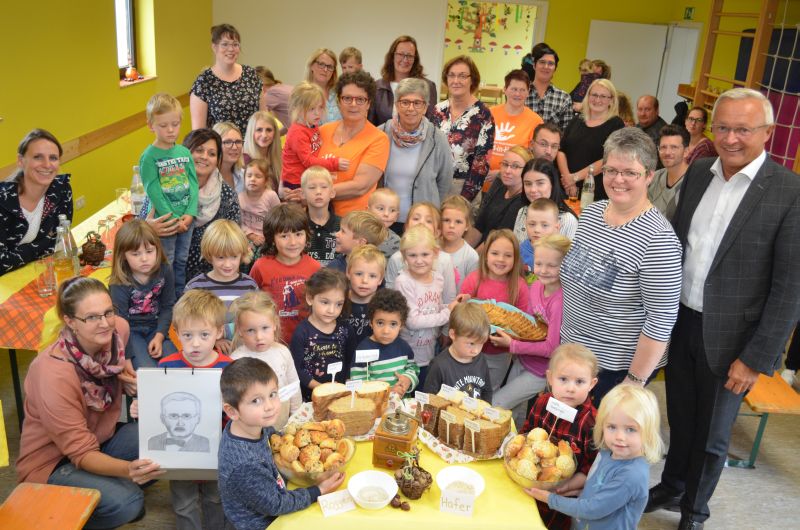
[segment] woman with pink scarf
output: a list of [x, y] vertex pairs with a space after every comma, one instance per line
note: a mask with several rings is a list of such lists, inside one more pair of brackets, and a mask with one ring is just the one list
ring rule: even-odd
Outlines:
[[390, 137], [390, 153], [383, 179], [383, 186], [393, 189], [400, 196], [400, 213], [397, 224], [392, 230], [402, 235], [402, 225], [406, 220], [410, 206], [416, 202], [427, 201], [438, 206], [447, 197], [452, 183], [453, 161], [449, 143], [445, 134], [433, 125], [425, 116], [430, 94], [427, 81], [417, 78], [405, 78], [398, 84], [394, 98], [395, 111], [392, 118], [378, 128]]
[[85, 528], [109, 528], [126, 524], [144, 515], [144, 499], [141, 486], [163, 473], [158, 464], [146, 459], [138, 459], [138, 423], [117, 425], [124, 399], [121, 392], [136, 394], [136, 377], [124, 351], [130, 329], [124, 319], [115, 317], [111, 298], [105, 286], [97, 279], [76, 276], [60, 285], [56, 309], [64, 325], [56, 341], [38, 354], [31, 364], [25, 382], [25, 414], [16, 469], [19, 481], [98, 489], [102, 496]]

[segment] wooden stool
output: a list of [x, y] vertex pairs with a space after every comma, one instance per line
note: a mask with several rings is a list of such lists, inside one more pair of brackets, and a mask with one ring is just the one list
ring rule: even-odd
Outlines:
[[81, 530], [100, 500], [100, 491], [92, 489], [31, 483], [22, 483], [17, 486], [11, 494], [0, 507], [0, 528], [17, 530], [50, 528], [62, 530]]
[[748, 460], [727, 459], [727, 467], [753, 468], [759, 449], [768, 418], [770, 413], [778, 413], [800, 415], [800, 395], [788, 384], [781, 377], [777, 371], [771, 378], [761, 374], [751, 391], [746, 394], [744, 400], [754, 413], [747, 413], [741, 412], [739, 416], [749, 416], [760, 417], [759, 425]]

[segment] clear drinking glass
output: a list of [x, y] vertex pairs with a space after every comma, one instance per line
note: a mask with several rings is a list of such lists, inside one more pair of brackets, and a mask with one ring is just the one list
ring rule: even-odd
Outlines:
[[54, 294], [56, 289], [56, 278], [54, 266], [53, 254], [49, 254], [34, 262], [34, 269], [36, 276], [37, 293], [42, 297], [48, 297]]

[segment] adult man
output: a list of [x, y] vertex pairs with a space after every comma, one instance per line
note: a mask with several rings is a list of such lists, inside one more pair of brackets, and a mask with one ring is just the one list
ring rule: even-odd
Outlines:
[[660, 131], [657, 145], [660, 161], [664, 167], [656, 171], [653, 179], [648, 188], [648, 197], [653, 204], [667, 219], [671, 220], [676, 208], [678, 195], [684, 175], [688, 166], [684, 160], [685, 151], [688, 146], [690, 139], [689, 133], [685, 128], [675, 125], [666, 125]]
[[638, 122], [637, 127], [641, 128], [648, 136], [650, 136], [657, 145], [659, 132], [663, 126], [668, 125], [659, 115], [659, 103], [656, 97], [649, 95], [643, 95], [637, 101], [637, 118]]
[[173, 392], [163, 397], [161, 401], [161, 420], [168, 432], [151, 437], [148, 441], [148, 450], [155, 450], [185, 452], [210, 452], [209, 438], [193, 433], [200, 420], [201, 408], [200, 400], [192, 394], [184, 392]]
[[534, 130], [533, 138], [529, 147], [536, 159], [542, 158], [554, 162], [560, 147], [561, 135], [561, 131], [557, 125], [551, 122], [545, 122], [537, 126]]
[[678, 529], [700, 529], [710, 514], [708, 506], [726, 460], [731, 431], [744, 393], [752, 388], [760, 373], [771, 374], [779, 365], [783, 347], [800, 314], [800, 281], [795, 269], [800, 256], [800, 177], [769, 159], [763, 147], [773, 132], [773, 113], [769, 101], [758, 91], [738, 87], [722, 94], [717, 101], [711, 118], [718, 158], [699, 159], [687, 170], [673, 222], [676, 233], [684, 247], [684, 274], [679, 315], [673, 332], [666, 374], [667, 409], [670, 426], [670, 446], [660, 484], [651, 489], [647, 511], [679, 505], [682, 515]]
[[568, 93], [553, 86], [551, 82], [559, 61], [558, 54], [545, 43], [539, 43], [533, 47], [530, 58], [533, 62], [534, 76], [530, 86], [530, 92], [525, 101], [525, 105], [535, 112], [546, 122], [555, 122], [563, 131], [573, 116], [572, 102]]

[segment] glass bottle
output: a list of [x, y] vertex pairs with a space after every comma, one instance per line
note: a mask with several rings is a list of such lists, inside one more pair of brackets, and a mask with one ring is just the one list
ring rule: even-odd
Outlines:
[[56, 244], [54, 254], [54, 269], [58, 286], [65, 281], [75, 276], [73, 257], [71, 253], [69, 239], [63, 226], [57, 226]]
[[581, 194], [581, 210], [585, 209], [586, 207], [594, 202], [595, 192], [595, 181], [593, 173], [593, 166], [589, 164], [588, 174], [583, 184]]
[[140, 174], [140, 168], [138, 165], [133, 167], [133, 174], [131, 186], [131, 196], [132, 212], [134, 216], [138, 216], [140, 212], [145, 199], [145, 192]]

